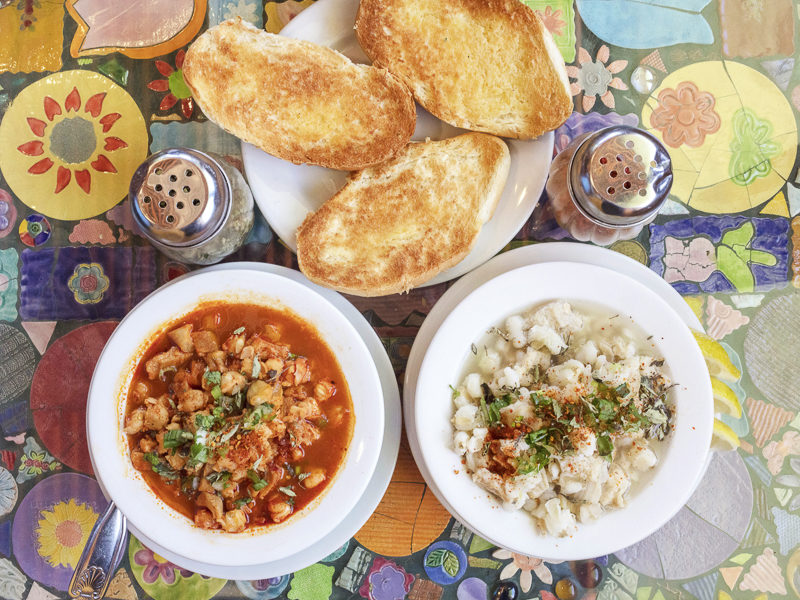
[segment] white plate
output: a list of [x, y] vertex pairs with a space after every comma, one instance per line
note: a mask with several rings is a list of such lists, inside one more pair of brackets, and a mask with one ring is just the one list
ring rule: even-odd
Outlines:
[[222, 567], [188, 560], [164, 549], [134, 530], [133, 532], [144, 544], [175, 564], [206, 576], [237, 580], [253, 580], [277, 577], [297, 571], [317, 562], [329, 555], [346, 543], [359, 531], [376, 509], [390, 483], [397, 461], [402, 429], [402, 420], [399, 390], [393, 367], [380, 339], [364, 317], [355, 307], [337, 292], [316, 285], [307, 280], [300, 272], [285, 267], [263, 263], [240, 262], [220, 264], [206, 269], [215, 271], [243, 268], [280, 274], [311, 288], [337, 307], [351, 323], [365, 342], [378, 370], [383, 392], [384, 418], [383, 442], [374, 474], [356, 507], [348, 514], [343, 516], [332, 532], [315, 543], [313, 547], [273, 562], [250, 566]]
[[[605, 248], [573, 242], [548, 242], [528, 245], [503, 253], [455, 282], [437, 302], [426, 317], [416, 337], [407, 361], [403, 386], [403, 406], [407, 436], [412, 454], [425, 480], [432, 483], [432, 477], [425, 467], [417, 441], [413, 416], [415, 403], [415, 392], [421, 363], [432, 338], [448, 314], [470, 293], [482, 284], [500, 274], [525, 265], [557, 261], [579, 262], [607, 268], [634, 278], [655, 292], [668, 303], [690, 328], [703, 331], [702, 324], [677, 291], [662, 278], [642, 264], [628, 257]], [[432, 489], [441, 502], [442, 496], [433, 484]], [[442, 503], [449, 512], [454, 513], [446, 502]]]
[[[711, 439], [713, 420], [713, 397], [704, 358], [691, 333], [678, 315], [653, 291], [632, 278], [607, 269], [581, 263], [553, 262], [525, 266], [503, 273], [473, 291], [448, 315], [434, 336], [423, 359], [417, 383], [416, 397], [425, 396], [425, 405], [415, 405], [414, 416], [417, 441], [425, 467], [437, 489], [457, 518], [494, 544], [522, 554], [565, 560], [579, 560], [611, 553], [640, 541], [669, 520], [688, 500], [701, 478]], [[652, 337], [651, 341], [677, 383], [670, 395], [676, 406], [672, 432], [659, 453], [659, 462], [647, 482], [629, 497], [626, 508], [611, 510], [595, 521], [579, 524], [576, 532], [564, 539], [537, 532], [527, 512], [502, 510], [502, 504], [474, 483], [464, 471], [460, 456], [452, 450], [452, 404], [447, 386], [460, 381], [471, 344], [490, 327], [502, 322], [505, 317], [559, 298], [573, 301], [597, 303], [627, 322], [628, 318]]]
[[[309, 212], [313, 212], [344, 185], [348, 173], [316, 166], [296, 165], [272, 156], [249, 144], [241, 143], [245, 171], [256, 202], [273, 229], [292, 251], [296, 252], [296, 230]], [[508, 179], [502, 196], [491, 220], [485, 224], [470, 254], [459, 263], [438, 275], [424, 285], [431, 285], [451, 280], [470, 271], [490, 259], [510, 241], [530, 216], [542, 193], [552, 157], [554, 135], [549, 132], [532, 141], [507, 140], [511, 159]], [[359, 0], [320, 0], [296, 16], [282, 31], [281, 35], [310, 41], [336, 49], [358, 63], [369, 62], [358, 44], [353, 28]], [[444, 123], [417, 106], [417, 124], [412, 140], [450, 138], [465, 131]]]
[[[381, 433], [384, 428], [384, 410], [374, 402], [375, 395], [382, 392], [382, 384], [365, 343], [348, 319], [333, 305], [310, 288], [282, 275], [244, 268], [229, 271], [223, 280], [217, 273], [206, 271], [196, 272], [159, 290], [140, 303], [118, 326], [101, 355], [91, 384], [87, 409], [87, 430], [91, 457], [97, 477], [136, 531], [144, 533], [146, 538], [170, 547], [175, 553], [195, 561], [231, 567], [245, 566], [275, 560], [303, 551], [317, 539], [333, 531], [340, 517], [356, 507], [374, 472], [382, 444]], [[130, 366], [141, 355], [143, 341], [172, 318], [189, 310], [198, 302], [218, 298], [288, 306], [302, 318], [313, 324], [330, 344], [348, 381], [357, 417], [350, 446], [344, 464], [324, 495], [283, 525], [252, 535], [201, 530], [156, 497], [127, 458], [127, 445], [121, 432], [124, 415], [123, 402], [109, 402], [108, 398], [123, 397], [121, 390], [128, 386]]]

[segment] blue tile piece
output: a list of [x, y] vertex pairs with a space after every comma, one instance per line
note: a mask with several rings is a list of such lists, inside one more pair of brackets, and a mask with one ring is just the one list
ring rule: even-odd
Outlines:
[[713, 600], [716, 587], [717, 580], [719, 576], [719, 572], [713, 572], [701, 578], [685, 583], [682, 587], [694, 596], [700, 600]]
[[12, 521], [10, 518], [5, 521], [0, 523], [0, 556], [7, 558], [11, 557], [12, 550], [11, 539], [11, 533]]
[[32, 426], [31, 416], [27, 394], [24, 398], [20, 400], [9, 402], [0, 406], [0, 430], [4, 436], [15, 436], [28, 430]]
[[[20, 315], [23, 320], [104, 319], [121, 319], [141, 300], [156, 288], [156, 275], [155, 250], [148, 246], [131, 247], [81, 247], [51, 248], [40, 250], [26, 250], [22, 252]], [[100, 274], [98, 286], [108, 285], [103, 293], [83, 297], [81, 304], [78, 291], [70, 287], [70, 281], [74, 274], [81, 271], [81, 265], [94, 265], [101, 267], [92, 271]]]
[[[657, 48], [685, 43], [691, 43], [708, 45], [714, 43], [714, 33], [701, 12], [712, 0], [577, 0], [576, 5], [579, 15], [588, 28], [601, 40], [625, 48], [642, 49]], [[624, 21], [620, 20], [624, 14]]]
[[[786, 284], [789, 253], [789, 220], [776, 218], [751, 218], [739, 216], [706, 216], [687, 219], [673, 220], [663, 224], [650, 224], [650, 268], [667, 279], [681, 295], [703, 293], [734, 292], [747, 293], [757, 290], [767, 290]], [[669, 276], [667, 261], [675, 257], [675, 251], [667, 249], [669, 244], [684, 244], [686, 251], [690, 253], [689, 262], [712, 264], [713, 268], [700, 277], [681, 277]], [[706, 260], [700, 255], [707, 252], [710, 257]]]

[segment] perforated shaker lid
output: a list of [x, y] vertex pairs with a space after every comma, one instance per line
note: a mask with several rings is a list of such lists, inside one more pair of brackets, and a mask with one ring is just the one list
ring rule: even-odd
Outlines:
[[214, 158], [197, 150], [186, 148], [171, 148], [155, 153], [139, 166], [133, 176], [129, 190], [129, 197], [134, 218], [144, 234], [151, 240], [172, 247], [192, 247], [207, 240], [220, 230], [230, 212], [231, 200], [231, 186], [227, 176]]
[[657, 213], [669, 194], [673, 178], [671, 160], [667, 151], [657, 138], [644, 131], [633, 127], [621, 125], [599, 130], [591, 135], [580, 145], [571, 159], [568, 180], [572, 197], [578, 209], [588, 218], [598, 224], [609, 227], [630, 227], [646, 221]]

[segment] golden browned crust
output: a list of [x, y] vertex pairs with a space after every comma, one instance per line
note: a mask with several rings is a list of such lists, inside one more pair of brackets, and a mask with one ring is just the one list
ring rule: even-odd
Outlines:
[[550, 34], [534, 11], [518, 0], [361, 0], [356, 20], [356, 35], [364, 51], [376, 66], [385, 67], [409, 86], [420, 104], [437, 117], [456, 126], [513, 138], [529, 139], [556, 128], [568, 118], [573, 106], [564, 62]]
[[510, 160], [508, 148], [503, 140], [487, 134], [469, 133], [448, 140], [410, 144], [390, 161], [352, 174], [344, 187], [303, 222], [297, 233], [298, 260], [301, 271], [313, 282], [344, 292], [362, 296], [378, 296], [406, 291], [427, 281], [464, 258], [472, 248], [483, 224], [491, 218], [507, 178]]
[[405, 85], [384, 69], [355, 64], [334, 50], [303, 41], [270, 34], [237, 19], [224, 22], [210, 29], [194, 41], [187, 52], [183, 66], [184, 79], [204, 113], [225, 130], [275, 156], [297, 163], [306, 163], [346, 170], [353, 170], [379, 163], [391, 157], [407, 143], [414, 130], [416, 117], [413, 99]]

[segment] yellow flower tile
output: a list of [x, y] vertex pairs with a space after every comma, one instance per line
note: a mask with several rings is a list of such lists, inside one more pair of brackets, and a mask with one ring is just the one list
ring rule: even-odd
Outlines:
[[677, 200], [686, 204], [688, 203], [695, 185], [698, 175], [697, 171], [673, 170], [673, 184], [670, 192], [670, 196]]
[[[683, 147], [678, 148], [674, 148], [664, 145], [670, 156], [673, 170], [697, 172], [699, 169], [690, 159], [684, 151]], [[651, 133], [658, 134], [657, 129]], [[661, 139], [660, 135], [656, 136]]]
[[773, 170], [784, 179], [788, 180], [790, 176], [794, 166], [798, 150], [798, 133], [795, 131], [786, 134], [773, 137], [771, 141], [779, 145], [781, 149], [778, 156], [771, 158], [771, 163]]
[[717, 100], [715, 108], [721, 119], [720, 129], [713, 136], [708, 136], [708, 140], [714, 149], [730, 150], [730, 146], [734, 136], [733, 122], [734, 116], [743, 107], [739, 96], [728, 96]]
[[698, 176], [697, 172], [693, 170], [689, 171], [683, 170], [673, 170], [673, 182], [670, 195], [679, 201], [687, 204], [692, 194]]
[[730, 180], [705, 188], [695, 188], [691, 194], [689, 205], [698, 210], [714, 214], [720, 214], [741, 212], [751, 207], [749, 194], [746, 187], [735, 184]]
[[40, 2], [35, 8], [34, 16], [37, 20], [28, 27], [23, 24], [24, 14], [16, 1], [0, 11], [0, 65], [0, 71], [26, 72], [58, 71], [62, 66], [61, 58], [63, 45], [64, 0], [51, 0], [46, 2]]
[[709, 154], [695, 183], [695, 188], [704, 188], [724, 182], [731, 178], [730, 165], [733, 153], [728, 150], [715, 150]]
[[789, 218], [790, 216], [785, 195], [780, 191], [772, 200], [771, 199], [759, 213], [762, 214], [776, 215]]
[[63, 567], [74, 568], [76, 565], [98, 515], [90, 506], [77, 502], [74, 498], [68, 501], [55, 504], [50, 510], [41, 511], [35, 535], [35, 541], [38, 553], [53, 567]]
[[749, 194], [751, 207], [756, 207], [762, 204], [774, 196], [778, 190], [782, 188], [785, 182], [774, 169], [765, 177], [760, 177], [756, 179], [751, 183], [746, 186]]
[[788, 100], [781, 91], [769, 78], [755, 70], [742, 64], [731, 61], [725, 62], [732, 81], [742, 102], [742, 105], [751, 109], [761, 118], [770, 121], [773, 127], [773, 136], [778, 136], [786, 133], [798, 131], [792, 108]]
[[[131, 177], [148, 152], [148, 135], [144, 119], [136, 103], [127, 91], [99, 73], [83, 70], [70, 70], [56, 73], [35, 81], [17, 94], [0, 123], [0, 168], [7, 183], [23, 203], [49, 217], [64, 220], [85, 219], [107, 211], [126, 196]], [[25, 150], [25, 145], [39, 145]], [[46, 111], [50, 101], [51, 112]]]
[[665, 78], [657, 90], [653, 92], [653, 97], [657, 98], [659, 90], [667, 87], [674, 88], [683, 81], [693, 81], [701, 91], [707, 91], [713, 94], [717, 100], [738, 93], [721, 61], [707, 61], [689, 65], [676, 70]]

